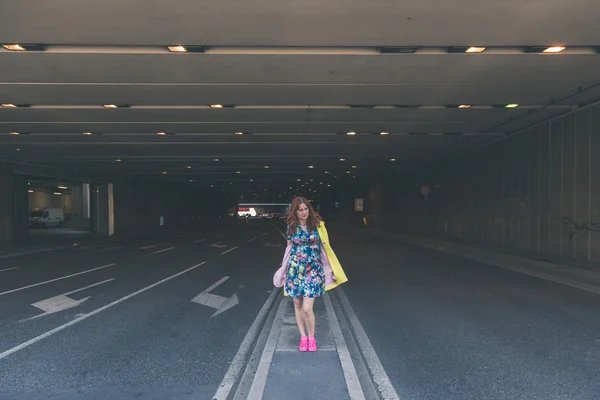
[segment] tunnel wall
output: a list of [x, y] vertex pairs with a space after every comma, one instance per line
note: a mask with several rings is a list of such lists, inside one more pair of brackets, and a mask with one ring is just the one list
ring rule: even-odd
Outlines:
[[[149, 183], [138, 183], [114, 182], [115, 235], [136, 235], [142, 233], [152, 234], [161, 231], [167, 231], [195, 229], [207, 224], [211, 224], [220, 218], [226, 218], [227, 210], [227, 204], [211, 194], [192, 186]], [[160, 225], [160, 217], [163, 217], [163, 226]]]
[[[596, 106], [581, 110], [534, 127], [526, 131], [473, 151], [425, 166], [409, 174], [381, 179], [371, 187], [367, 201], [376, 227], [417, 234], [440, 237], [500, 249], [506, 252], [597, 267], [600, 262], [600, 231], [590, 231], [590, 224], [597, 224], [596, 229], [600, 229], [600, 107]], [[431, 185], [432, 191], [426, 201], [420, 191], [421, 185]]]

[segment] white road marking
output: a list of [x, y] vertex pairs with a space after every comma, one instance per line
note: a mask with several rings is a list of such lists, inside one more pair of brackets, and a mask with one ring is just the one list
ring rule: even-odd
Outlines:
[[155, 245], [149, 245], [143, 246], [138, 248], [138, 250], [143, 250], [153, 248], [157, 246], [157, 244], [153, 244]]
[[14, 257], [27, 255], [36, 254], [44, 252], [59, 250], [64, 249], [73, 248], [72, 244], [67, 246], [63, 246], [38, 250], [27, 252], [23, 252], [4, 255], [0, 255], [0, 259], [2, 259]]
[[371, 372], [375, 384], [383, 400], [399, 400], [400, 398], [393, 386], [372, 345], [369, 339], [344, 292], [343, 288], [339, 287], [335, 289], [339, 296], [342, 306], [346, 313], [350, 323], [351, 328], [353, 329], [367, 365]]
[[223, 237], [227, 235], [227, 233], [223, 233], [216, 235], [219, 237]]
[[13, 268], [8, 268], [0, 270], [0, 272], [3, 272], [13, 270], [18, 269], [18, 267], [11, 267]]
[[282, 236], [284, 239], [285, 241], [286, 237], [286, 236], [282, 230], [281, 232], [281, 228], [280, 230], [276, 225], [273, 225], [277, 231], [279, 231]]
[[145, 255], [145, 257], [148, 256], [161, 253], [175, 249], [175, 247], [170, 247], [165, 249], [164, 249], [150, 253]]
[[51, 314], [72, 308], [77, 307], [90, 298], [90, 296], [79, 300], [75, 300], [67, 296], [69, 295], [115, 280], [115, 277], [107, 280], [103, 281], [53, 297], [31, 304], [33, 306], [45, 312], [35, 316], [19, 322], [22, 322], [39, 318]]
[[258, 239], [258, 237], [257, 237], [250, 239], [249, 242], [252, 242]]
[[216, 309], [215, 313], [210, 317], [212, 318], [224, 312], [238, 304], [239, 304], [239, 299], [235, 293], [229, 298], [222, 296], [217, 295], [210, 293], [213, 290], [218, 286], [225, 281], [231, 277], [225, 276], [192, 299], [191, 301], [196, 303], [210, 307]]
[[256, 340], [263, 322], [267, 315], [272, 305], [276, 299], [279, 291], [273, 290], [261, 308], [243, 340], [237, 352], [217, 390], [213, 397], [214, 400], [226, 400], [233, 386], [238, 379], [245, 365], [245, 361], [253, 347], [253, 344]]
[[102, 307], [82, 316], [62, 325], [21, 344], [10, 349], [0, 353], [0, 360], [5, 358], [14, 353], [21, 350], [46, 338], [69, 327], [78, 323], [90, 317], [114, 306], [135, 296], [148, 290], [172, 279], [195, 269], [205, 264], [207, 262], [203, 262], [194, 266], [169, 277], [155, 283], [137, 291]]
[[203, 238], [204, 239], [199, 239], [193, 242], [196, 243], [204, 242], [207, 240]]
[[220, 241], [215, 243], [214, 243], [210, 245], [210, 247], [219, 248], [226, 248], [227, 246], [228, 245], [224, 244]]
[[364, 400], [365, 396], [363, 391], [353, 362], [336, 315], [330, 298], [328, 292], [323, 296], [326, 309], [326, 313], [333, 336], [348, 390], [348, 393], [351, 400]]
[[269, 232], [265, 232], [261, 234], [261, 236], [265, 236], [269, 234]]
[[276, 346], [277, 340], [284, 322], [284, 315], [289, 297], [284, 297], [281, 302], [267, 340], [250, 389], [248, 395], [247, 399], [262, 399], [269, 371]]
[[228, 253], [238, 248], [238, 246], [234, 246], [236, 247], [232, 247], [232, 248], [227, 250], [222, 253], [221, 254], [223, 255]]
[[111, 247], [100, 250], [99, 251], [99, 252], [103, 252], [107, 251], [120, 249], [126, 247], [124, 246], [114, 246], [116, 247]]
[[88, 270], [77, 273], [46, 281], [34, 284], [4, 292], [0, 293], [0, 297], [1, 296], [12, 293], [22, 290], [41, 285], [57, 281], [84, 274], [105, 268], [106, 268], [117, 265], [113, 263], [111, 264], [105, 265], [103, 266]]

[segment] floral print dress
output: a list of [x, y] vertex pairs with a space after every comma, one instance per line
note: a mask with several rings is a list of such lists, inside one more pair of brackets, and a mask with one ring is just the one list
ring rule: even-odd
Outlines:
[[310, 231], [306, 231], [299, 226], [294, 233], [290, 232], [289, 227], [286, 239], [292, 242], [292, 246], [285, 285], [285, 291], [288, 296], [295, 298], [315, 298], [323, 295], [325, 291], [325, 276], [321, 260], [321, 241], [316, 227]]

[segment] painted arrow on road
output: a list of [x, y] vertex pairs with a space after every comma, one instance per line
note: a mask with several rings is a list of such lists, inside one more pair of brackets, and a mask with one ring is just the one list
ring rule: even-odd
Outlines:
[[67, 296], [69, 295], [93, 287], [115, 280], [115, 277], [107, 280], [90, 285], [79, 289], [56, 296], [31, 304], [33, 306], [45, 312], [22, 321], [21, 322], [27, 321], [76, 307], [80, 305], [91, 297], [87, 297], [80, 300], [75, 300]]
[[195, 297], [190, 301], [213, 308], [217, 310], [211, 317], [212, 318], [237, 305], [239, 302], [237, 295], [235, 294], [228, 298], [210, 293], [213, 290], [218, 286], [231, 277], [225, 276]]

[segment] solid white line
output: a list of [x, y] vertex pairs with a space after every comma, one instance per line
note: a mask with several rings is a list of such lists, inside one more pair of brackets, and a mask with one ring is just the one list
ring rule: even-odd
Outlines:
[[257, 237], [250, 239], [249, 242], [252, 242], [258, 239], [258, 237]]
[[343, 335], [330, 298], [327, 292], [324, 297], [324, 301], [328, 320], [333, 335], [341, 365], [346, 382], [349, 396], [351, 400], [364, 400], [365, 396], [363, 391], [353, 362]]
[[113, 278], [93, 284], [79, 289], [73, 290], [73, 291], [62, 294], [62, 295], [67, 296], [71, 294], [91, 288], [114, 280], [117, 278]]
[[164, 249], [147, 254], [144, 256], [148, 256], [161, 253], [172, 250], [173, 249], [175, 249], [175, 247], [171, 247]]
[[0, 296], [1, 296], [12, 293], [22, 290], [37, 286], [38, 286], [49, 283], [79, 275], [84, 274], [98, 270], [116, 265], [116, 264], [112, 263], [114, 264], [110, 264], [92, 269], [73, 274], [50, 280], [38, 283], [12, 290], [1, 293], [0, 292]]
[[69, 246], [64, 246], [44, 249], [27, 252], [16, 253], [4, 255], [0, 255], [0, 259], [2, 259], [20, 256], [34, 254], [51, 251], [63, 249], [72, 248], [73, 246], [71, 245], [67, 245]]
[[383, 400], [399, 400], [400, 398], [393, 386], [373, 347], [369, 339], [344, 292], [343, 288], [339, 287], [336, 290], [339, 296], [340, 300], [350, 322], [350, 325], [354, 331], [357, 340], [369, 369], [370, 369], [375, 384]]
[[260, 328], [270, 309], [277, 297], [279, 291], [273, 290], [267, 300], [263, 305], [249, 329], [239, 348], [224, 377], [220, 384], [218, 389], [212, 398], [215, 400], [226, 400], [233, 386], [238, 379], [244, 367], [246, 358], [252, 349], [257, 336], [258, 336]]
[[228, 253], [238, 248], [238, 246], [234, 246], [236, 247], [232, 247], [232, 248], [227, 250], [222, 253], [221, 254], [223, 255]]
[[193, 242], [196, 243], [204, 242], [207, 240], [205, 239], [199, 239]]
[[13, 270], [18, 269], [18, 267], [11, 267], [13, 268], [9, 268], [0, 270], [0, 272], [3, 272]]
[[284, 315], [289, 298], [290, 297], [284, 297], [281, 302], [267, 340], [250, 389], [247, 398], [250, 399], [262, 399], [264, 392], [269, 371], [279, 335], [284, 322]]
[[19, 345], [8, 350], [0, 354], [0, 360], [12, 354], [46, 338], [54, 334], [80, 322], [90, 317], [116, 305], [137, 295], [172, 279], [190, 271], [206, 263], [207, 262], [203, 262], [176, 274], [155, 283], [102, 307], [82, 316], [62, 325], [47, 332]]

